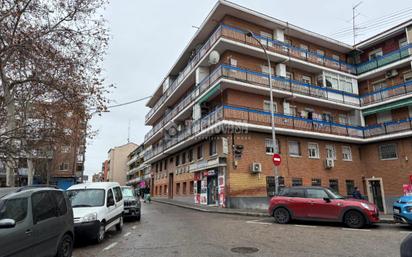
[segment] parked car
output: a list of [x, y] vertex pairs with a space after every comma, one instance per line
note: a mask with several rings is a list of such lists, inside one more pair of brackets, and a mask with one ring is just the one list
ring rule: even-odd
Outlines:
[[124, 200], [124, 217], [132, 217], [139, 221], [140, 221], [141, 217], [141, 204], [140, 199], [133, 187], [125, 186], [121, 187]]
[[379, 213], [375, 205], [364, 200], [348, 199], [338, 194], [329, 188], [317, 187], [294, 187], [290, 188], [284, 188], [278, 196], [273, 197], [270, 201], [269, 210], [269, 214], [273, 216], [276, 222], [283, 224], [290, 222], [292, 219], [301, 220], [325, 221], [338, 222], [342, 222], [351, 228], [361, 228], [368, 224], [371, 224], [379, 221]]
[[115, 182], [98, 182], [94, 183], [88, 183], [73, 185], [67, 191], [73, 210], [74, 216], [74, 226], [75, 234], [79, 236], [85, 236], [94, 240], [95, 242], [100, 243], [104, 239], [106, 231], [115, 226], [117, 231], [121, 231], [123, 227], [123, 222], [124, 202], [122, 192], [119, 184]]
[[401, 223], [408, 224], [412, 225], [412, 196], [401, 196], [393, 205], [393, 214], [394, 220]]
[[42, 187], [24, 187], [22, 188], [6, 188], [0, 189], [0, 256], [5, 257], [10, 257], [45, 256], [70, 257], [72, 253], [74, 239], [73, 220], [73, 214], [71, 206], [66, 195], [60, 190], [52, 188]]

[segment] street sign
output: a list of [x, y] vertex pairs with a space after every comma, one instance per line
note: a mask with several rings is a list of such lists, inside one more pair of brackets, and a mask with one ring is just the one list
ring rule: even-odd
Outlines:
[[275, 153], [272, 158], [272, 160], [275, 166], [279, 166], [281, 163], [281, 156], [279, 154]]

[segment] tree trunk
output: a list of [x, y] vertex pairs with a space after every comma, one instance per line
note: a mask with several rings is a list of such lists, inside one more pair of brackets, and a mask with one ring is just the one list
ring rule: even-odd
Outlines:
[[15, 187], [15, 178], [14, 169], [15, 167], [13, 158], [15, 154], [14, 154], [16, 146], [14, 140], [15, 140], [16, 126], [16, 122], [15, 118], [16, 118], [15, 102], [14, 95], [12, 89], [11, 90], [7, 84], [3, 86], [4, 90], [4, 98], [6, 105], [7, 103], [6, 110], [6, 134], [8, 137], [8, 147], [12, 153], [12, 154], [8, 156], [7, 160], [6, 169], [6, 186], [11, 187]]
[[31, 158], [27, 158], [28, 174], [28, 178], [27, 185], [29, 186], [33, 185], [33, 180], [34, 174], [35, 172], [33, 163], [33, 159], [30, 157]]

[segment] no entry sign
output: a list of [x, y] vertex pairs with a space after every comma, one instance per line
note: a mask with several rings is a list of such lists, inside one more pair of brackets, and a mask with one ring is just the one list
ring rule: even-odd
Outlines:
[[279, 154], [275, 153], [272, 158], [272, 160], [275, 166], [279, 166], [281, 163], [281, 156]]

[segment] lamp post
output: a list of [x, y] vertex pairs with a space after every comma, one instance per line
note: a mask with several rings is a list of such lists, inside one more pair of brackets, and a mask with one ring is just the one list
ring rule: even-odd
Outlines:
[[[266, 56], [268, 65], [269, 73], [268, 77], [269, 77], [270, 98], [270, 102], [271, 122], [272, 135], [273, 145], [273, 150], [275, 153], [276, 137], [275, 129], [274, 116], [274, 110], [273, 105], [274, 107], [273, 96], [273, 91], [272, 80], [271, 75], [272, 77], [271, 70], [271, 64], [270, 59], [265, 47], [263, 45], [260, 41], [260, 40], [256, 38], [252, 31], [248, 30], [247, 36], [252, 38], [257, 41], [257, 42], [264, 52]], [[277, 166], [274, 166], [275, 186], [275, 193], [278, 194], [279, 190], [279, 179], [278, 170]]]

